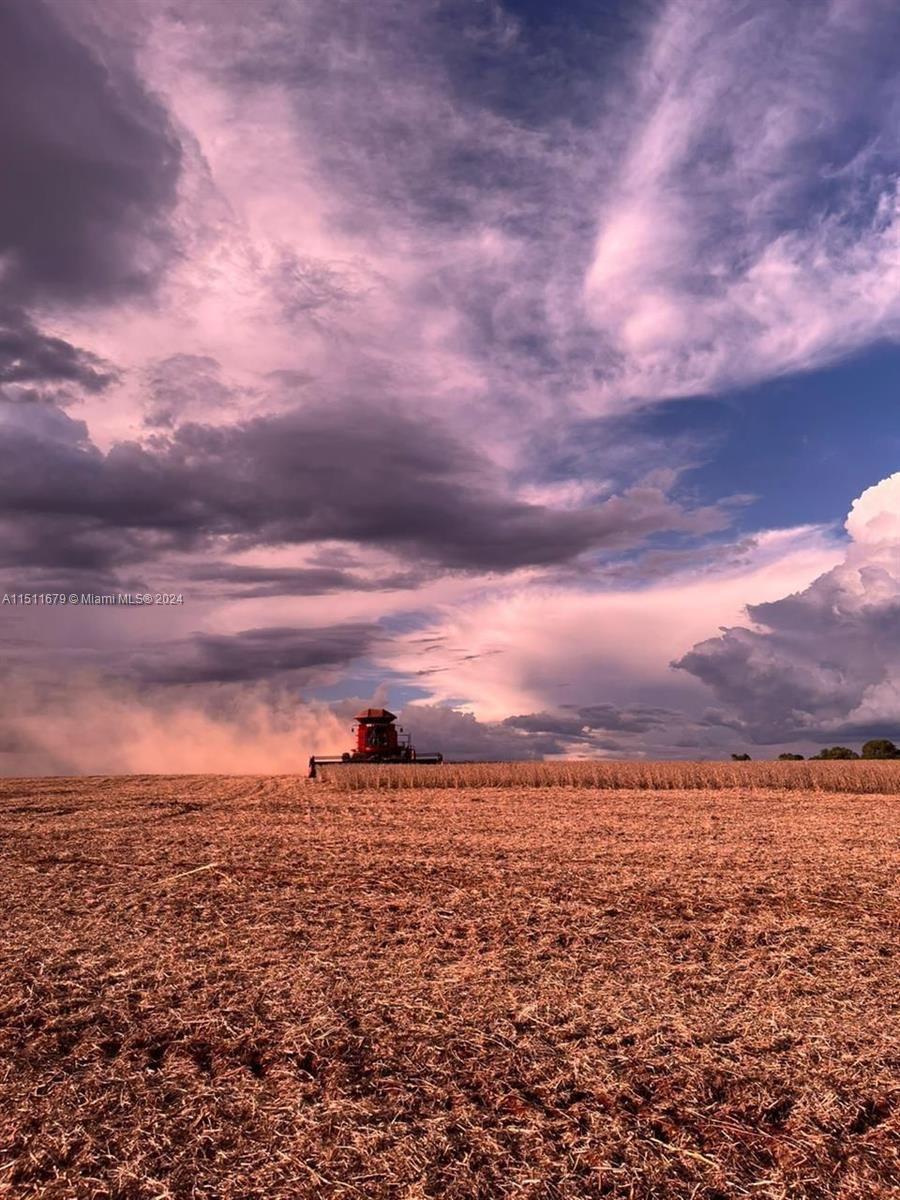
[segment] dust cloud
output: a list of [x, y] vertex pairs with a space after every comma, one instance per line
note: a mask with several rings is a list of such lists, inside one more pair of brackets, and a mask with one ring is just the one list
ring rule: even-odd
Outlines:
[[350, 740], [347, 726], [325, 704], [300, 700], [285, 687], [229, 685], [144, 690], [87, 676], [62, 680], [27, 678], [9, 682], [0, 711], [0, 776], [180, 773], [304, 773], [310, 754], [342, 751]]

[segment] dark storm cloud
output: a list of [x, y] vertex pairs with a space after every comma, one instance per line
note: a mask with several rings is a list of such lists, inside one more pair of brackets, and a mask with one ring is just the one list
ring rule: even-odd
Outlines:
[[400, 714], [401, 723], [413, 733], [418, 752], [440, 751], [449, 760], [500, 761], [535, 760], [549, 754], [564, 753], [566, 739], [551, 732], [528, 734], [505, 723], [481, 722], [471, 714], [444, 706], [415, 703], [404, 707]]
[[842, 567], [823, 575], [803, 591], [780, 600], [746, 607], [754, 628], [725, 627], [720, 636], [699, 643], [673, 665], [692, 674], [710, 686], [754, 741], [766, 744], [801, 738], [891, 736], [900, 730], [900, 551], [894, 551], [893, 570], [874, 562], [852, 570]]
[[558, 510], [509, 498], [494, 468], [444, 428], [390, 407], [333, 404], [327, 408], [297, 410], [227, 426], [185, 425], [148, 446], [121, 442], [104, 455], [89, 443], [84, 427], [61, 414], [39, 426], [21, 419], [7, 420], [5, 439], [8, 451], [0, 465], [0, 516], [38, 533], [45, 525], [47, 541], [35, 536], [35, 545], [58, 552], [61, 567], [107, 543], [115, 562], [151, 557], [162, 550], [190, 550], [222, 541], [233, 548], [339, 540], [396, 551], [450, 569], [508, 571], [522, 566], [560, 564], [590, 550], [624, 548], [662, 530], [704, 534], [721, 527], [725, 519], [715, 507], [687, 511], [658, 489], [636, 487], [596, 505], [577, 510]]
[[174, 685], [178, 684], [243, 683], [271, 680], [286, 675], [310, 678], [317, 669], [346, 666], [367, 651], [378, 631], [376, 626], [358, 623], [315, 628], [270, 627], [243, 631], [233, 635], [198, 633], [189, 639], [170, 642], [154, 649], [152, 656], [135, 656], [130, 663], [129, 673], [147, 684]]
[[583, 739], [585, 731], [585, 723], [576, 717], [546, 712], [514, 715], [505, 718], [502, 724], [507, 727], [528, 733], [549, 734], [556, 734], [569, 738]]
[[114, 369], [99, 357], [64, 340], [41, 333], [23, 311], [9, 308], [0, 312], [0, 385], [11, 384], [22, 385], [24, 399], [43, 394], [41, 389], [48, 385], [75, 384], [88, 392], [97, 393], [108, 387], [116, 377]]
[[108, 300], [146, 287], [172, 251], [172, 240], [163, 220], [174, 200], [180, 149], [162, 106], [145, 92], [126, 62], [113, 63], [93, 52], [44, 0], [6, 0], [0, 7], [0, 150], [6, 183], [0, 194], [0, 253], [4, 260], [4, 295], [21, 303], [34, 299]]
[[561, 713], [544, 712], [507, 717], [503, 724], [529, 732], [553, 733], [587, 741], [593, 731], [620, 733], [644, 733], [665, 728], [685, 720], [684, 714], [666, 708], [638, 705], [618, 706], [608, 703], [577, 707], [571, 715], [572, 706], [563, 704]]
[[591, 729], [612, 732], [641, 733], [664, 727], [683, 716], [665, 708], [637, 705], [621, 708], [611, 704], [598, 704], [579, 708], [578, 713], [584, 724]]
[[217, 585], [225, 592], [245, 599], [286, 595], [309, 596], [344, 591], [371, 591], [408, 589], [417, 586], [424, 579], [424, 572], [407, 572], [367, 578], [357, 573], [330, 567], [272, 568], [229, 563], [219, 563], [191, 568], [188, 573], [189, 580]]
[[465, 759], [526, 760], [552, 755], [582, 757], [600, 752], [605, 756], [631, 758], [637, 755], [649, 758], [724, 757], [742, 745], [732, 732], [724, 732], [721, 721], [705, 716], [698, 719], [685, 712], [653, 706], [604, 704], [579, 708], [576, 716], [566, 712], [543, 712], [511, 716], [500, 722], [481, 722], [471, 715], [451, 708], [414, 703], [403, 710], [403, 721], [413, 731], [416, 748], [440, 750], [449, 758]]
[[62, 574], [83, 571], [103, 572], [112, 567], [148, 556], [135, 533], [119, 523], [78, 512], [77, 496], [81, 488], [91, 489], [105, 459], [89, 440], [86, 424], [73, 420], [54, 405], [17, 405], [0, 403], [0, 439], [3, 447], [0, 468], [0, 568], [28, 570], [42, 567]]

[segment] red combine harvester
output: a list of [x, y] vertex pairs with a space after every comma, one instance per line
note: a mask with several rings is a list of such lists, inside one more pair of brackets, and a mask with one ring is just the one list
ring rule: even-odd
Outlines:
[[385, 709], [369, 708], [357, 714], [355, 729], [357, 740], [354, 750], [335, 756], [312, 756], [309, 760], [309, 778], [316, 778], [316, 766], [333, 765], [407, 763], [438, 765], [443, 762], [443, 755], [439, 753], [419, 754], [410, 742], [410, 736], [395, 726], [396, 715]]

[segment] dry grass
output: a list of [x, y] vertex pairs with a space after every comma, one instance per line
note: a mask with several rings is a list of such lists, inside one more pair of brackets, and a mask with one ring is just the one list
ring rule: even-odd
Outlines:
[[11, 781], [0, 783], [0, 849], [5, 898], [0, 956], [0, 1194], [54, 1200], [390, 1198], [560, 1198], [852, 1200], [900, 1195], [900, 1046], [898, 1042], [898, 806], [893, 796], [748, 789], [661, 792], [525, 788], [350, 793], [292, 778], [155, 778]]
[[340, 790], [467, 788], [542, 788], [685, 790], [764, 789], [887, 794], [900, 794], [900, 761], [861, 760], [722, 762], [593, 760], [589, 761], [569, 761], [448, 763], [439, 766], [379, 765], [319, 767], [320, 774]]

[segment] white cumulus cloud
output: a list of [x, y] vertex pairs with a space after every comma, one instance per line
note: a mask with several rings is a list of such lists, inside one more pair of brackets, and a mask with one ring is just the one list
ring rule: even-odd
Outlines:
[[900, 734], [900, 471], [863, 492], [853, 505], [845, 525], [851, 541], [841, 562], [814, 580], [807, 588], [771, 602], [748, 605], [752, 627], [724, 627], [721, 636], [700, 642], [675, 664], [708, 684], [743, 723], [756, 741], [774, 743], [796, 738], [892, 736]]

